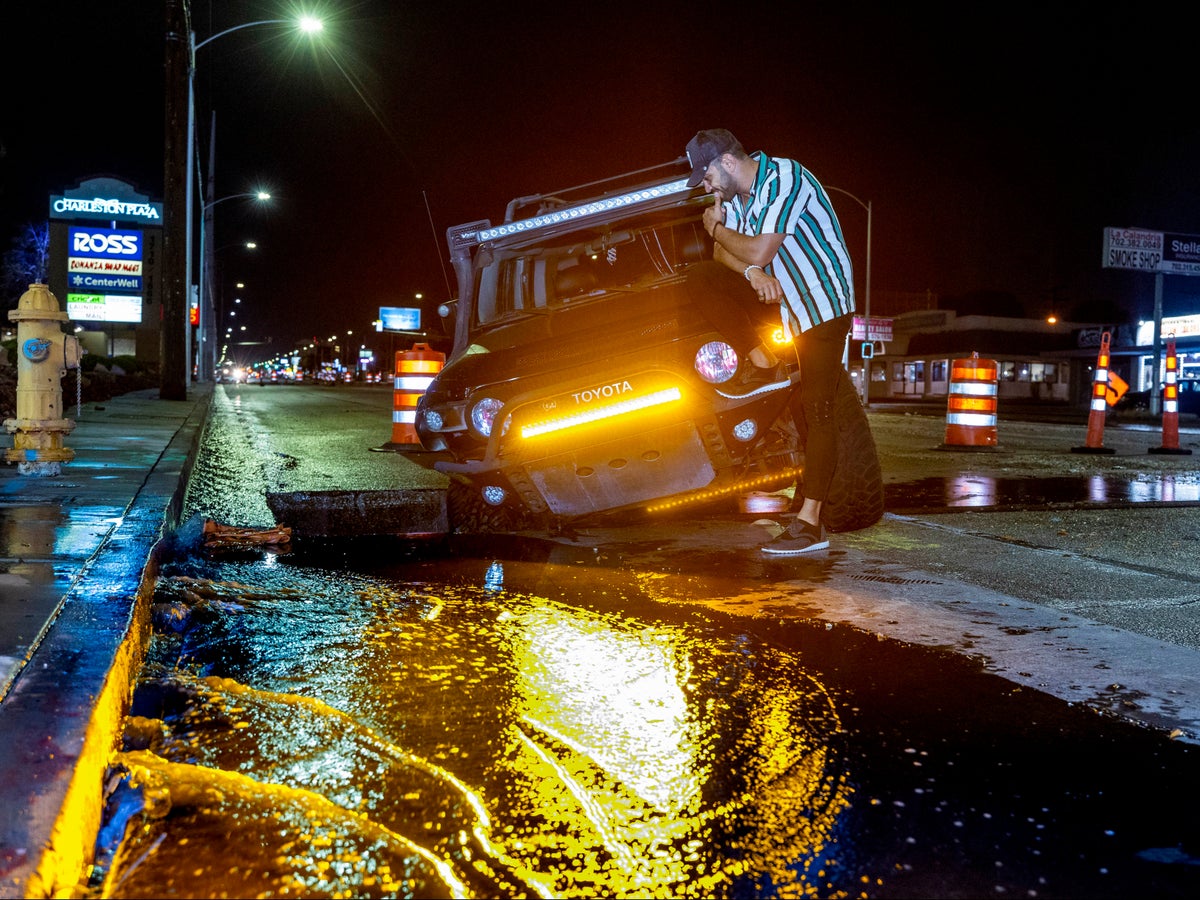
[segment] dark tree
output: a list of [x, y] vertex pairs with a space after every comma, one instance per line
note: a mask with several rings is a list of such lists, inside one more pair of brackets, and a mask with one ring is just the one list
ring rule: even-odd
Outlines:
[[44, 283], [47, 276], [50, 237], [48, 222], [26, 224], [12, 242], [12, 247], [5, 253], [0, 271], [7, 308], [12, 308], [31, 283]]

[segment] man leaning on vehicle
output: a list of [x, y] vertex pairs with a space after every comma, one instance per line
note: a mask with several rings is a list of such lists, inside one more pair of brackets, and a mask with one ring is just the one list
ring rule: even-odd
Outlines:
[[795, 347], [800, 363], [800, 399], [808, 429], [805, 452], [804, 497], [794, 522], [761, 550], [768, 555], [791, 556], [824, 549], [830, 546], [819, 516], [837, 463], [835, 397], [845, 344], [855, 307], [851, 263], [839, 223], [826, 191], [812, 174], [795, 160], [758, 153], [747, 154], [738, 140], [726, 129], [701, 130], [687, 143], [691, 187], [702, 185], [716, 200], [704, 213], [704, 227], [714, 241], [714, 259], [691, 268], [688, 280], [688, 296], [714, 325], [724, 331], [744, 365], [728, 396], [746, 396], [787, 386], [780, 360], [760, 341], [756, 327], [777, 312]]

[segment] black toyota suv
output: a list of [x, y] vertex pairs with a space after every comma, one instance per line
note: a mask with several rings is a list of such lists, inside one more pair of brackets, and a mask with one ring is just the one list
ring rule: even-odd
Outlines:
[[[701, 190], [687, 187], [685, 160], [577, 188], [510, 201], [502, 224], [478, 221], [448, 229], [447, 236], [459, 297], [442, 312], [453, 319], [453, 344], [444, 366], [418, 402], [415, 429], [434, 466], [451, 477], [451, 524], [457, 530], [502, 529], [535, 517], [561, 522], [620, 511], [669, 509], [690, 502], [711, 502], [797, 483], [797, 499], [801, 498], [805, 424], [788, 401], [799, 376], [793, 365], [790, 384], [749, 397], [726, 397], [718, 390], [738, 369], [737, 353], [688, 302], [683, 285], [688, 266], [711, 256], [713, 246], [701, 224], [702, 208], [714, 201]], [[882, 515], [882, 478], [866, 417], [847, 375], [839, 396], [841, 459], [822, 517], [832, 531], [866, 527]], [[673, 168], [683, 173], [654, 178], [649, 173]]]

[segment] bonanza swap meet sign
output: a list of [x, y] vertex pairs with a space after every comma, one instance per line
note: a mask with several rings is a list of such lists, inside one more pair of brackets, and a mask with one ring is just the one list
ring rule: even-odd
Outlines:
[[1141, 229], [1115, 228], [1105, 228], [1104, 233], [1103, 266], [1107, 268], [1116, 268], [1184, 275], [1200, 275], [1200, 236], [1172, 234]]

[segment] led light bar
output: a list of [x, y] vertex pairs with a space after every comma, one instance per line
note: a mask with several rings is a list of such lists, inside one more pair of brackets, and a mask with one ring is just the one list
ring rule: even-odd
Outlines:
[[679, 387], [672, 387], [641, 396], [629, 398], [607, 406], [592, 408], [582, 412], [554, 419], [522, 426], [520, 435], [524, 438], [531, 438], [588, 424], [628, 414], [636, 411], [679, 401], [683, 398]]
[[696, 492], [648, 506], [647, 511], [652, 513], [676, 508], [693, 503], [702, 502], [747, 492], [764, 485], [777, 483], [785, 479], [794, 479], [802, 473], [802, 468], [787, 468], [775, 473], [771, 473], [725, 486]]
[[684, 179], [611, 197], [513, 222], [479, 230], [475, 238], [481, 242], [562, 223], [641, 202], [691, 190]]

